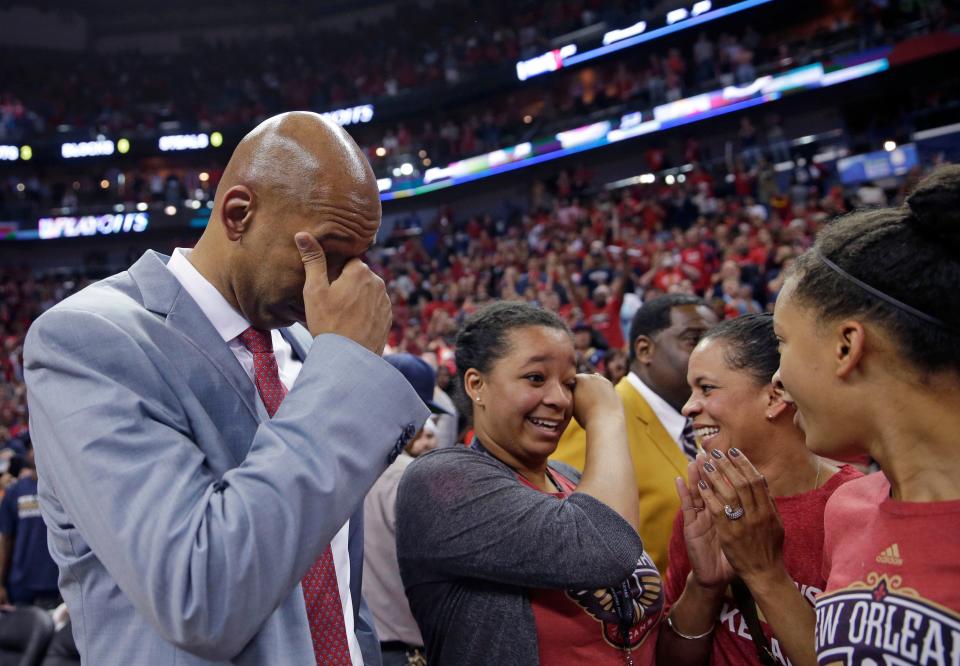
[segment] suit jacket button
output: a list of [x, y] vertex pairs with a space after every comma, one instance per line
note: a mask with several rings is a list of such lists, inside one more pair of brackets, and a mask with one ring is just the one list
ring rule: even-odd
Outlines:
[[404, 429], [403, 437], [406, 442], [409, 442], [416, 435], [417, 431], [416, 426], [412, 423], [408, 423]]
[[403, 450], [405, 446], [405, 444], [402, 439], [397, 441], [395, 445], [388, 455], [388, 464], [392, 464], [397, 458]]

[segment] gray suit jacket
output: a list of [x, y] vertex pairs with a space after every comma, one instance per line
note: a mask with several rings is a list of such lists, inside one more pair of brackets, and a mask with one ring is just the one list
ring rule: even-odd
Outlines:
[[128, 270], [84, 289], [41, 316], [30, 329], [24, 349], [31, 429], [39, 475], [41, 510], [48, 526], [50, 551], [60, 568], [60, 586], [70, 611], [75, 638], [86, 663], [95, 665], [164, 664], [313, 665], [314, 659], [300, 579], [349, 518], [351, 583], [356, 631], [367, 664], [379, 664], [379, 648], [370, 615], [361, 598], [363, 499], [369, 488], [426, 419], [429, 412], [400, 373], [376, 355], [338, 335], [323, 335], [313, 340], [301, 325], [283, 332], [303, 361], [301, 373], [272, 420], [268, 418], [254, 386], [229, 348], [165, 265], [167, 258], [150, 251]]

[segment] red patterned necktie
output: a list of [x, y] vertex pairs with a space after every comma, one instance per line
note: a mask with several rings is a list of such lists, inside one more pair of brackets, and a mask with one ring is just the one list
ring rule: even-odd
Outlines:
[[[316, 662], [318, 666], [352, 666], [342, 607], [331, 548], [328, 546], [301, 581], [303, 589]], [[277, 361], [273, 351], [271, 333], [250, 327], [240, 335], [241, 341], [253, 355], [255, 383], [270, 418], [274, 415], [287, 392], [280, 379]]]

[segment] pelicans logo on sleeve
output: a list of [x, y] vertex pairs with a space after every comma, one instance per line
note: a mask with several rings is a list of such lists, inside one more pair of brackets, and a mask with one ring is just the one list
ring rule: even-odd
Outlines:
[[566, 592], [567, 596], [578, 604], [587, 613], [602, 624], [604, 640], [611, 645], [618, 648], [626, 646], [634, 649], [641, 644], [659, 619], [664, 603], [661, 577], [649, 554], [644, 553], [633, 573], [627, 579], [631, 599], [626, 601], [632, 606], [633, 623], [629, 629], [627, 640], [623, 638], [616, 606], [614, 588], [571, 590]]

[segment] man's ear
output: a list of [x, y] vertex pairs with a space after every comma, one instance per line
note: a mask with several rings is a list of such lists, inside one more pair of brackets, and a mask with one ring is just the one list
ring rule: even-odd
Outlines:
[[640, 335], [634, 342], [634, 347], [635, 357], [638, 362], [644, 365], [649, 364], [655, 351], [656, 343], [652, 338], [645, 335]]
[[835, 361], [836, 365], [835, 372], [838, 378], [844, 379], [850, 376], [859, 366], [866, 351], [866, 331], [862, 323], [856, 320], [845, 320], [837, 325], [835, 329]]
[[225, 193], [221, 207], [221, 215], [222, 225], [229, 240], [234, 241], [239, 241], [252, 223], [252, 214], [254, 206], [254, 199], [252, 191], [244, 185], [234, 185]]
[[484, 382], [481, 373], [474, 368], [470, 368], [465, 372], [463, 381], [464, 385], [464, 390], [472, 403], [478, 404], [482, 405], [482, 396], [481, 394]]

